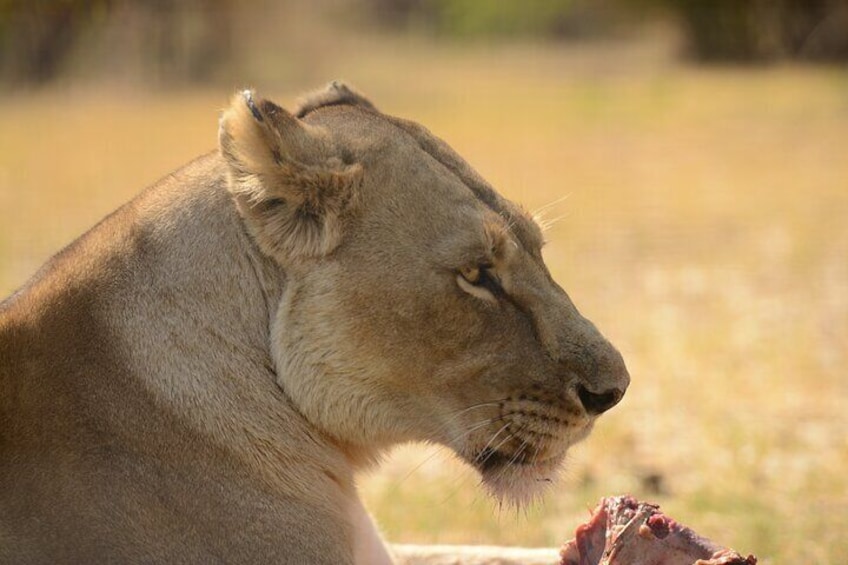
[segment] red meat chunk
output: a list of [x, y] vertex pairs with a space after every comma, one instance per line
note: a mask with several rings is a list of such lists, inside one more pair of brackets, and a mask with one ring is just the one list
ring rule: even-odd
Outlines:
[[638, 501], [631, 496], [605, 497], [594, 510], [589, 521], [576, 529], [574, 539], [565, 543], [561, 551], [561, 565], [755, 565], [758, 561], [752, 554], [744, 558], [738, 553], [704, 538], [662, 513], [657, 505]]

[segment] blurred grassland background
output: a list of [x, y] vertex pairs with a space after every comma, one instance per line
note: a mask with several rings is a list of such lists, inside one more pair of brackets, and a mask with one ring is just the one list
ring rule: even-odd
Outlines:
[[623, 352], [634, 380], [623, 403], [600, 420], [592, 437], [575, 449], [562, 478], [538, 504], [526, 509], [500, 508], [486, 497], [474, 473], [441, 449], [410, 445], [397, 450], [379, 471], [361, 479], [361, 490], [391, 541], [558, 546], [602, 496], [628, 492], [659, 503], [671, 515], [717, 541], [759, 555], [763, 564], [843, 564], [848, 562], [848, 132], [847, 4], [843, 2], [555, 1], [529, 0], [519, 3], [395, 0], [255, 2], [203, 1], [0, 1], [0, 294], [5, 296], [25, 281], [49, 256], [144, 187], [195, 156], [215, 148], [218, 114], [233, 90], [248, 85], [289, 106], [299, 94], [338, 77], [366, 92], [382, 110], [417, 120], [448, 141], [503, 193], [554, 220], [545, 254], [554, 275], [581, 308]]

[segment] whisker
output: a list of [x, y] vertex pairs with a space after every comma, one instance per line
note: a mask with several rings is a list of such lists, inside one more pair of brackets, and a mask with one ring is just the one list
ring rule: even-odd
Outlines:
[[464, 466], [458, 476], [451, 481], [455, 486], [450, 487], [448, 495], [444, 499], [440, 501], [441, 504], [445, 504], [450, 500], [457, 495], [469, 478], [475, 476], [476, 472], [473, 468]]
[[441, 445], [437, 445], [435, 450], [424, 458], [411, 469], [407, 471], [404, 475], [395, 481], [392, 482], [389, 488], [393, 491], [397, 492], [403, 483], [407, 481], [412, 475], [436, 457], [441, 455], [446, 448], [446, 446]]
[[[443, 421], [436, 424], [433, 431], [444, 439], [439, 441], [439, 443], [454, 443], [469, 433], [473, 431], [460, 420], [462, 416], [472, 411], [487, 408], [498, 407], [508, 398], [502, 399], [494, 399], [472, 405], [448, 415]], [[489, 418], [486, 422], [494, 422], [498, 420]], [[476, 429], [477, 424], [472, 424], [472, 428]]]
[[491, 418], [474, 424], [464, 431], [449, 438], [450, 443], [454, 443], [461, 439], [463, 439], [475, 431], [485, 427], [496, 422], [501, 421], [505, 418], [501, 416], [497, 417]]
[[542, 216], [535, 216], [534, 219], [539, 226], [542, 232], [546, 232], [550, 230], [558, 223], [572, 214], [567, 213], [554, 218], [546, 218]]
[[[521, 457], [524, 451], [529, 444], [528, 439], [523, 439], [517, 450], [513, 454], [508, 461], [499, 471], [496, 478], [501, 478], [506, 474], [511, 466], [515, 464], [519, 457]], [[520, 426], [515, 432], [511, 434], [510, 439], [517, 437], [525, 428], [525, 426]]]
[[[526, 439], [521, 442], [518, 448], [513, 454], [505, 465], [501, 469], [498, 474], [498, 477], [502, 477], [508, 471], [510, 467], [516, 463], [518, 459], [522, 454], [528, 443]], [[520, 431], [519, 429], [514, 436], [517, 436]]]
[[[456, 431], [452, 431], [457, 425], [460, 418], [464, 415], [475, 410], [500, 406], [510, 398], [492, 399], [465, 407], [451, 414], [439, 427], [444, 432], [448, 432], [446, 442], [437, 444], [437, 449], [425, 457], [396, 481], [392, 488], [397, 489], [415, 473], [436, 457], [443, 455], [445, 449], [456, 452], [460, 441], [473, 433], [499, 422], [506, 420], [509, 415], [502, 415], [491, 417], [475, 422]], [[494, 432], [480, 451], [474, 455], [474, 460], [471, 466], [467, 467], [454, 479], [457, 488], [451, 490], [441, 503], [446, 503], [458, 493], [468, 481], [469, 477], [476, 474], [475, 464], [485, 463], [489, 458], [495, 455], [502, 446], [516, 437], [517, 432], [509, 433], [502, 437], [509, 429], [510, 422], [505, 422]], [[523, 443], [518, 452], [509, 462], [511, 465], [526, 447]]]
[[448, 431], [450, 427], [457, 424], [459, 417], [473, 410], [481, 408], [498, 406], [508, 398], [501, 399], [497, 399], [475, 404], [460, 410], [448, 416], [447, 420], [438, 427], [442, 431]]
[[501, 402], [508, 400], [506, 398], [502, 399], [480, 403], [470, 406], [464, 409], [458, 411], [449, 417], [454, 418], [466, 413], [474, 409], [491, 406], [499, 406]]
[[527, 439], [524, 439], [518, 448], [509, 461], [508, 464], [509, 465], [515, 464], [518, 460], [518, 458], [523, 456], [524, 450], [528, 447], [529, 443]]
[[532, 211], [531, 214], [534, 218], [540, 215], [549, 209], [557, 205], [570, 198], [571, 194], [569, 193], [546, 204]]
[[[481, 457], [487, 454], [487, 450], [490, 446], [497, 438], [501, 433], [509, 427], [510, 423], [511, 422], [507, 422], [491, 437], [484, 447], [483, 447], [473, 461], [476, 463], [480, 462]], [[491, 456], [491, 454], [486, 455], [487, 458]]]
[[512, 439], [516, 436], [518, 432], [511, 432], [493, 448], [492, 448], [487, 452], [485, 452], [485, 455], [479, 463], [483, 465], [496, 453], [498, 453], [499, 448]]
[[552, 227], [559, 222], [571, 216], [571, 212], [568, 212], [553, 218], [545, 218], [545, 222], [548, 227]]
[[[426, 457], [419, 463], [401, 477], [396, 483], [398, 486], [407, 480], [417, 471], [437, 456], [441, 455], [445, 449], [453, 449], [447, 445], [438, 444], [438, 449]], [[448, 439], [449, 443], [454, 443], [460, 440], [474, 432], [490, 425], [503, 419], [501, 416], [484, 420], [471, 425], [468, 429], [464, 430], [460, 433], [453, 436]]]
[[530, 460], [532, 465], [533, 464], [537, 464], [539, 460], [539, 456], [541, 452], [541, 446], [537, 445], [535, 446], [534, 447], [534, 452]]

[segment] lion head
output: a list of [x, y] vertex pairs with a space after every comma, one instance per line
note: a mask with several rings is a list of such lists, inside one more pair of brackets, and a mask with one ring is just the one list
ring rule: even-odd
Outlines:
[[448, 145], [417, 124], [383, 114], [361, 95], [336, 82], [290, 112], [248, 91], [236, 95], [220, 121], [220, 150], [228, 165], [229, 188], [246, 227], [261, 250], [285, 271], [285, 289], [272, 321], [272, 352], [279, 384], [299, 413], [354, 460], [368, 460], [392, 444], [414, 440], [446, 445], [481, 473], [491, 491], [522, 502], [544, 485], [559, 466], [570, 446], [588, 436], [597, 417], [620, 401], [630, 380], [621, 355], [576, 308], [542, 261], [542, 232], [531, 216], [499, 194]]

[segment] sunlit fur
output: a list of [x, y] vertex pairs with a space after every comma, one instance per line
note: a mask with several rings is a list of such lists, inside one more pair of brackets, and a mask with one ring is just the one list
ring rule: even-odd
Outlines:
[[[521, 208], [503, 198], [446, 144], [415, 123], [387, 116], [346, 86], [335, 84], [291, 113], [251, 91], [236, 93], [220, 121], [219, 151], [200, 158], [149, 188], [56, 256], [29, 284], [0, 307], [0, 562], [74, 562], [388, 563], [389, 555], [357, 496], [356, 473], [375, 465], [388, 448], [401, 442], [422, 441], [444, 445], [480, 472], [486, 487], [497, 497], [523, 505], [549, 483], [570, 446], [587, 435], [596, 417], [583, 408], [577, 388], [625, 390], [629, 379], [621, 357], [553, 281], [541, 257], [541, 230]], [[456, 276], [484, 265], [491, 276], [485, 301], [461, 286]]]

